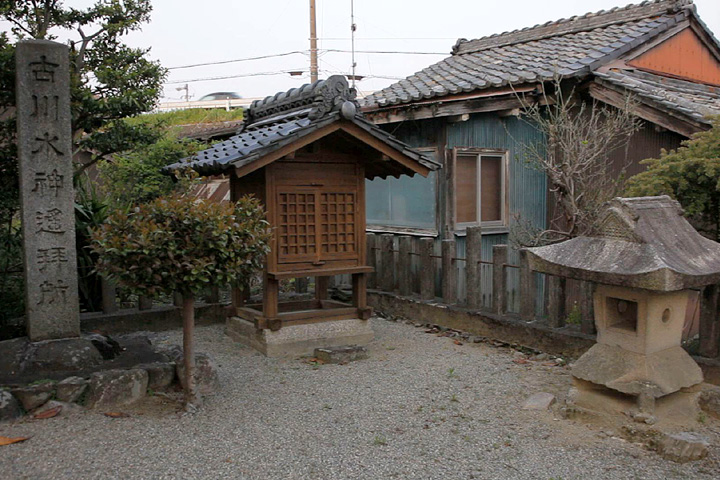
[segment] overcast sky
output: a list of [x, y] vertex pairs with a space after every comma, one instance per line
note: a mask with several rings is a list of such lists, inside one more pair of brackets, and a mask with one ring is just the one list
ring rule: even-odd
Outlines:
[[[165, 88], [165, 99], [178, 99], [185, 93], [175, 90], [188, 81], [190, 93], [195, 99], [214, 91], [234, 91], [245, 97], [261, 97], [309, 82], [309, 0], [153, 0], [154, 9], [151, 22], [142, 31], [131, 34], [128, 41], [133, 46], [152, 47], [151, 56], [167, 67], [240, 59], [298, 51], [303, 53], [258, 60], [170, 70], [169, 83]], [[370, 77], [357, 83], [358, 90], [370, 91], [382, 88], [447, 56], [458, 38], [475, 38], [590, 12], [626, 5], [626, 0], [354, 0], [356, 31], [355, 51], [371, 50], [439, 53], [435, 55], [356, 54], [357, 74]], [[350, 73], [351, 53], [326, 51], [330, 49], [350, 51], [350, 0], [317, 0], [317, 33], [319, 38], [321, 78], [337, 73]], [[700, 16], [713, 32], [720, 34], [720, 0], [694, 0]], [[89, 0], [65, 0], [67, 5], [82, 6], [93, 2]], [[304, 71], [301, 77], [292, 77], [285, 72], [291, 70]], [[195, 80], [223, 76], [238, 77], [211, 81]], [[262, 73], [277, 73], [273, 75], [256, 75]]]

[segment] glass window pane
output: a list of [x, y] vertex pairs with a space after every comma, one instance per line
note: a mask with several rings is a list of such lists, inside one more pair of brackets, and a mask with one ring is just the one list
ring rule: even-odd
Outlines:
[[458, 155], [456, 159], [455, 187], [456, 191], [456, 218], [458, 223], [478, 222], [477, 207], [477, 156], [470, 156]]
[[496, 156], [481, 156], [481, 221], [502, 221], [502, 157]]
[[[436, 199], [436, 172], [430, 172], [427, 178], [417, 174], [412, 177], [403, 174], [400, 178], [389, 177], [385, 179], [378, 178], [366, 181], [367, 224], [431, 229], [436, 227], [435, 213]], [[435, 152], [423, 152], [434, 157]]]

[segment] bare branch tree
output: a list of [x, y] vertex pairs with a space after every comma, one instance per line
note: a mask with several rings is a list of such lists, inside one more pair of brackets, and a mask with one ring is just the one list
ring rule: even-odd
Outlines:
[[[542, 143], [522, 145], [523, 155], [528, 163], [547, 175], [549, 188], [556, 202], [555, 217], [550, 220], [548, 228], [540, 230], [518, 217], [515, 223], [514, 241], [522, 245], [538, 245], [552, 243], [592, 232], [595, 227], [601, 207], [604, 203], [622, 192], [626, 169], [629, 165], [627, 151], [631, 137], [641, 126], [641, 120], [631, 113], [634, 102], [632, 96], [626, 96], [621, 107], [617, 108], [595, 101], [584, 101], [577, 96], [573, 87], [568, 93], [563, 91], [560, 76], [553, 81], [554, 93], [551, 97], [544, 90], [542, 101], [530, 103], [526, 97], [518, 97], [522, 103], [522, 118], [540, 131], [545, 139]], [[625, 151], [624, 162], [619, 164], [611, 162], [611, 155], [621, 149]]]

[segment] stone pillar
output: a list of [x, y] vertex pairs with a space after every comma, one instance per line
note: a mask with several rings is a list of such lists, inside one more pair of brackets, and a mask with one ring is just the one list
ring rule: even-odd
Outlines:
[[398, 279], [398, 286], [400, 295], [408, 296], [412, 294], [412, 282], [411, 265], [412, 259], [411, 255], [412, 245], [412, 238], [409, 236], [399, 236]]
[[27, 40], [18, 43], [16, 51], [16, 82], [17, 138], [20, 178], [27, 327], [30, 340], [35, 341], [79, 336], [80, 332], [74, 208], [70, 98], [69, 53], [66, 45], [44, 40]]
[[115, 312], [118, 310], [117, 299], [117, 294], [115, 285], [103, 277], [101, 281], [102, 311], [106, 314]]
[[456, 244], [454, 239], [448, 239], [441, 242], [442, 270], [442, 292], [443, 302], [449, 304], [453, 304], [457, 302], [457, 282], [456, 253]]
[[480, 271], [481, 249], [482, 230], [480, 226], [468, 227], [466, 231], [466, 288], [467, 306], [471, 309], [477, 309], [481, 308], [482, 303]]
[[492, 251], [493, 255], [493, 309], [494, 313], [501, 315], [505, 314], [507, 310], [507, 273], [505, 265], [507, 264], [508, 256], [508, 249], [507, 245], [493, 245]]

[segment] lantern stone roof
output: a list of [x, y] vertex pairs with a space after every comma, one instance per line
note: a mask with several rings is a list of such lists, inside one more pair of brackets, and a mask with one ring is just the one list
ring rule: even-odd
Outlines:
[[720, 283], [720, 244], [701, 236], [683, 216], [683, 212], [679, 204], [666, 195], [656, 197], [616, 198], [609, 203], [596, 235], [588, 237], [579, 237], [552, 245], [527, 249], [531, 268], [539, 272], [598, 283], [660, 291], [673, 291]]
[[312, 139], [341, 130], [376, 148], [380, 145], [389, 161], [374, 162], [366, 167], [366, 178], [380, 177], [421, 174], [440, 168], [440, 164], [386, 132], [364, 118], [355, 99], [357, 91], [349, 86], [344, 76], [336, 75], [322, 80], [254, 101], [249, 108], [246, 122], [235, 136], [164, 168], [166, 173], [189, 167], [204, 175], [213, 175], [227, 173], [231, 171], [247, 173], [266, 164], [265, 160], [274, 153], [286, 150], [294, 144], [300, 146]]

